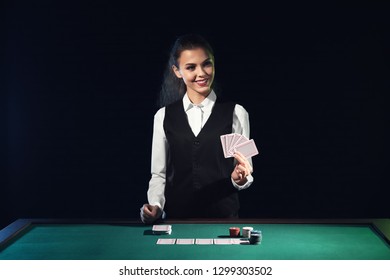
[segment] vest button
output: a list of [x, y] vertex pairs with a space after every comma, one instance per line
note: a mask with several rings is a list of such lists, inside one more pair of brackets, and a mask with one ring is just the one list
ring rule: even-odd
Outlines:
[[194, 145], [199, 145], [201, 143], [198, 141], [194, 141]]

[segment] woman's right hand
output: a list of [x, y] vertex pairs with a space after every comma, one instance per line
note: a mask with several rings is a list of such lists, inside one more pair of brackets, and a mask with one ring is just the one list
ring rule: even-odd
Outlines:
[[161, 208], [159, 206], [147, 204], [144, 204], [141, 208], [140, 215], [142, 222], [147, 224], [152, 223], [161, 217], [161, 216], [163, 212]]

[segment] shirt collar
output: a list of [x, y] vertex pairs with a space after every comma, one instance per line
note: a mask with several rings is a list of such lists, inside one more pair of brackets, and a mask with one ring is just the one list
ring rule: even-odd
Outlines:
[[187, 111], [195, 106], [203, 107], [202, 108], [202, 110], [211, 110], [216, 101], [217, 97], [214, 91], [212, 90], [204, 100], [198, 105], [193, 104], [190, 100], [186, 92], [185, 96], [184, 94], [183, 101], [183, 106], [185, 111], [187, 112]]

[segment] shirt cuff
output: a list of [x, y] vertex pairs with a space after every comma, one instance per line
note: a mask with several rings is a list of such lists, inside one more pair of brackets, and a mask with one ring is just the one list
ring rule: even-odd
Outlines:
[[254, 179], [252, 175], [249, 175], [245, 178], [247, 178], [247, 182], [243, 185], [238, 185], [231, 177], [231, 179], [233, 186], [239, 190], [242, 190], [247, 188], [253, 183]]
[[150, 205], [154, 206], [158, 206], [161, 210], [162, 208], [162, 207], [160, 203], [158, 202], [153, 202], [155, 203], [150, 203]]

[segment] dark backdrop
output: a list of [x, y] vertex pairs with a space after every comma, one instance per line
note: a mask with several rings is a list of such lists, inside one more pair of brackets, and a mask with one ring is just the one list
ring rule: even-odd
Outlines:
[[216, 52], [216, 78], [221, 86], [220, 94], [242, 104], [250, 114], [251, 136], [256, 142], [261, 154], [253, 158], [255, 183], [241, 194], [242, 217], [272, 218], [300, 218], [389, 217], [388, 186], [385, 179], [388, 150], [386, 97], [389, 93], [389, 39], [388, 10], [374, 5], [348, 8], [306, 7], [226, 6], [222, 9], [187, 7], [180, 8], [133, 5], [61, 4], [30, 4], [28, 0], [5, 4], [4, 15], [4, 54], [1, 108], [1, 227], [18, 218], [36, 217], [49, 218], [139, 218], [139, 207], [145, 202], [149, 176], [153, 116], [157, 109], [156, 101], [169, 49], [176, 36], [189, 32], [199, 32], [209, 39]]

